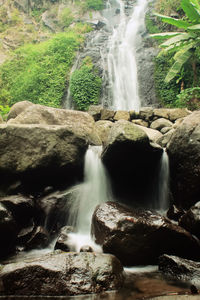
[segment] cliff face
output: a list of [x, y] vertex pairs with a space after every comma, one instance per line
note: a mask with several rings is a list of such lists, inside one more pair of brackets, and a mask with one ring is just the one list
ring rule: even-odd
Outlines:
[[10, 55], [10, 50], [13, 50], [27, 43], [36, 43], [48, 39], [52, 33], [56, 33], [64, 31], [74, 22], [81, 19], [85, 12], [84, 4], [81, 0], [78, 4], [73, 3], [73, 1], [59, 0], [16, 0], [12, 1], [6, 0], [0, 0], [0, 64], [4, 62]]

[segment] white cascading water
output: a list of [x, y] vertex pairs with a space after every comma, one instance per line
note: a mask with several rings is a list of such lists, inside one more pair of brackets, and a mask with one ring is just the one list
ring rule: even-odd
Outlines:
[[117, 110], [132, 110], [139, 111], [140, 107], [140, 102], [138, 86], [137, 66], [136, 59], [136, 52], [141, 43], [141, 36], [145, 29], [145, 16], [148, 0], [138, 0], [134, 7], [132, 15], [129, 18], [125, 13], [125, 5], [123, 0], [117, 0], [120, 6], [119, 22], [118, 25], [113, 26], [113, 33], [108, 42], [109, 51], [108, 56], [108, 67], [109, 87], [112, 99], [112, 107]]
[[70, 206], [70, 222], [75, 228], [77, 232], [69, 234], [69, 245], [72, 250], [79, 251], [82, 245], [89, 245], [96, 251], [101, 251], [100, 246], [95, 245], [90, 236], [90, 231], [92, 215], [97, 205], [109, 200], [111, 194], [109, 187], [108, 178], [100, 157], [102, 149], [102, 146], [90, 146], [86, 153], [85, 159], [84, 174], [84, 182], [81, 187], [80, 192], [77, 198], [73, 200], [73, 202]]
[[159, 183], [158, 190], [158, 203], [157, 208], [160, 212], [164, 212], [168, 209], [169, 205], [169, 160], [167, 152], [166, 152], [164, 148], [163, 153], [161, 159], [160, 165], [159, 178], [158, 185]]

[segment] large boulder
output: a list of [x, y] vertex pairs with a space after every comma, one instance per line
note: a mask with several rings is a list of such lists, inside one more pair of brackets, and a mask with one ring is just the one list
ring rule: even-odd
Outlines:
[[63, 253], [46, 255], [36, 260], [15, 263], [2, 266], [0, 270], [0, 293], [6, 295], [36, 295], [51, 296], [74, 295], [94, 293], [98, 293], [107, 290], [114, 290], [121, 287], [123, 282], [122, 266], [118, 260], [118, 259], [111, 255], [106, 254], [84, 253], [74, 253]]
[[95, 127], [98, 134], [101, 139], [103, 146], [106, 143], [110, 130], [114, 123], [110, 121], [106, 120], [100, 120], [95, 123]]
[[154, 117], [161, 118], [169, 119], [169, 120], [173, 122], [178, 119], [188, 116], [191, 112], [186, 108], [176, 108], [172, 109], [162, 108], [157, 108], [159, 109], [154, 109]]
[[195, 235], [200, 239], [200, 202], [198, 202], [193, 206], [183, 215], [182, 216], [179, 221], [179, 225], [186, 229], [187, 230], [191, 233]]
[[54, 186], [61, 183], [70, 184], [82, 176], [84, 156], [88, 145], [88, 143], [84, 136], [78, 135], [77, 132], [68, 126], [55, 126], [41, 125], [19, 124], [5, 124], [0, 126], [0, 176], [2, 177], [1, 184], [6, 184], [15, 180], [20, 180], [25, 187], [29, 190], [37, 190], [42, 186]]
[[150, 193], [152, 190], [153, 181], [156, 174], [158, 165], [162, 154], [162, 149], [161, 147], [150, 144], [148, 136], [142, 129], [128, 121], [120, 120], [113, 125], [105, 144], [102, 156], [103, 161], [109, 173], [112, 183], [114, 194], [121, 199], [128, 200], [142, 201], [146, 194]]
[[[14, 119], [11, 119], [7, 122], [10, 124], [30, 124], [53, 125], [63, 125], [67, 126], [69, 130], [71, 130], [76, 134], [88, 140], [90, 144], [100, 145], [101, 143], [97, 133], [95, 131], [95, 124], [94, 120], [88, 113], [79, 111], [70, 110], [54, 108], [41, 105], [37, 104], [27, 105], [27, 108], [17, 115]], [[21, 104], [25, 105], [23, 101], [19, 103], [14, 105], [13, 108], [17, 105], [17, 109]]]
[[164, 254], [166, 255], [162, 255], [159, 259], [159, 269], [160, 271], [176, 280], [184, 281], [188, 283], [192, 284], [200, 288], [200, 262], [193, 261], [181, 258], [176, 256], [168, 255]]
[[188, 232], [179, 226], [172, 223], [167, 219], [157, 213], [150, 211], [132, 209], [120, 204], [112, 202], [107, 202], [97, 207], [93, 215], [92, 222], [92, 233], [95, 238], [95, 242], [103, 246], [103, 252], [110, 253], [116, 255], [124, 265], [136, 265], [157, 264], [159, 256], [165, 253], [191, 259], [200, 259], [200, 246], [198, 241]]
[[22, 101], [15, 103], [11, 108], [8, 114], [7, 119], [7, 120], [11, 119], [15, 119], [15, 118], [29, 107], [35, 104], [31, 103], [33, 102], [27, 101]]
[[174, 198], [175, 203], [184, 207], [188, 208], [197, 202], [200, 198], [200, 138], [199, 140], [200, 132], [200, 111], [196, 111], [184, 119], [180, 126], [178, 126], [176, 130], [172, 136], [170, 141], [167, 147], [167, 151], [169, 156], [171, 173], [171, 188]]

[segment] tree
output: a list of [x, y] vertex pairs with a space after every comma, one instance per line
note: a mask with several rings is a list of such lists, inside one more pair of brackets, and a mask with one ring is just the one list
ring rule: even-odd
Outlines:
[[181, 70], [188, 61], [191, 61], [193, 71], [194, 75], [194, 86], [197, 78], [196, 67], [196, 60], [195, 51], [200, 45], [200, 5], [199, 0], [181, 0], [181, 6], [186, 15], [185, 19], [178, 19], [158, 14], [154, 14], [161, 18], [163, 22], [176, 26], [180, 31], [174, 32], [168, 32], [152, 34], [150, 37], [160, 39], [166, 39], [166, 41], [159, 46], [163, 49], [159, 55], [161, 55], [166, 52], [175, 53], [173, 58], [174, 62], [167, 74], [165, 80], [168, 84], [171, 80], [179, 74]]

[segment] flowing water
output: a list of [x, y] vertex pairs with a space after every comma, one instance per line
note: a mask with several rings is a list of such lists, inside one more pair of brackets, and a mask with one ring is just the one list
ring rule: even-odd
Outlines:
[[69, 234], [69, 246], [76, 251], [80, 250], [81, 246], [86, 245], [90, 245], [95, 251], [100, 251], [100, 247], [94, 244], [90, 237], [90, 231], [92, 215], [97, 205], [102, 203], [108, 201], [111, 196], [108, 179], [105, 169], [101, 161], [100, 154], [101, 156], [102, 146], [90, 146], [86, 153], [85, 159], [84, 174], [84, 182], [81, 187], [79, 194], [76, 199], [73, 199], [73, 203], [70, 203], [70, 216], [69, 223], [76, 229], [76, 233]]
[[[108, 72], [109, 88], [112, 108], [118, 110], [132, 110], [139, 111], [140, 107], [140, 100], [138, 86], [138, 80], [136, 56], [136, 52], [141, 44], [141, 37], [145, 30], [145, 15], [147, 7], [147, 0], [138, 0], [134, 6], [132, 14], [127, 17], [126, 10], [126, 6], [124, 0], [118, 0], [117, 3], [119, 7], [118, 10], [119, 14], [118, 19], [118, 24], [111, 24], [112, 30], [112, 34], [109, 39], [108, 44], [109, 51], [107, 56]], [[110, 9], [112, 9], [112, 2], [110, 5]]]
[[166, 152], [164, 148], [163, 153], [161, 158], [159, 175], [158, 186], [158, 205], [157, 209], [162, 212], [164, 212], [168, 209], [169, 205], [169, 160], [167, 152]]

